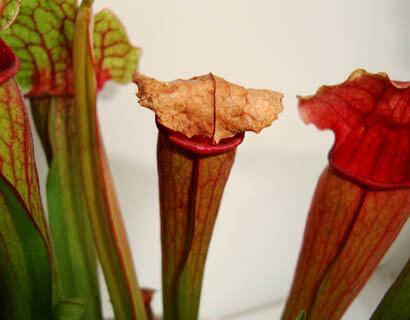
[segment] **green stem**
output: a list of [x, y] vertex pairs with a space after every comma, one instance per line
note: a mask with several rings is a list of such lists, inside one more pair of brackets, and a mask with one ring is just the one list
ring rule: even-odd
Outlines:
[[410, 306], [409, 302], [410, 298], [410, 260], [409, 260], [395, 281], [390, 288], [386, 293], [377, 308], [371, 316], [370, 320], [374, 320], [397, 319], [397, 320], [410, 318]]
[[75, 138], [77, 133], [76, 122], [74, 115], [74, 97], [49, 97], [50, 103], [49, 124], [50, 140], [53, 152], [53, 156], [47, 180], [47, 194], [49, 214], [49, 222], [56, 258], [56, 264], [60, 281], [65, 299], [79, 298], [85, 302], [84, 320], [93, 320], [102, 319], [100, 296], [97, 267], [97, 258], [86, 206], [83, 186], [81, 178], [81, 167], [79, 157], [78, 142]]
[[126, 239], [125, 232], [112, 184], [110, 175], [99, 131], [96, 110], [96, 88], [93, 55], [90, 34], [90, 28], [92, 17], [92, 11], [89, 6], [92, 1], [84, 1], [77, 14], [74, 35], [74, 82], [76, 115], [80, 150], [81, 172], [89, 214], [97, 250], [109, 291], [117, 320], [128, 320], [132, 319], [147, 320], [142, 296], [134, 270], [130, 250]]
[[49, 114], [50, 110], [50, 106], [52, 99], [48, 97], [34, 97], [30, 99], [31, 111], [35, 126], [38, 134], [45, 153], [46, 158], [49, 165], [51, 164], [52, 156], [52, 149], [49, 136], [48, 128]]

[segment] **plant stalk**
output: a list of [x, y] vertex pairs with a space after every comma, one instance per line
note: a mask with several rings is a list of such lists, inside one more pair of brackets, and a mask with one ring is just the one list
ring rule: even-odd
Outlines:
[[207, 254], [224, 189], [234, 161], [237, 145], [242, 142], [243, 134], [233, 139], [234, 143], [227, 144], [228, 148], [221, 150], [221, 145], [215, 146], [205, 143], [198, 143], [186, 138], [177, 138], [161, 126], [158, 138], [158, 166], [160, 193], [161, 219], [162, 262], [164, 320], [194, 320], [198, 318], [202, 281]]
[[133, 266], [131, 253], [126, 239], [125, 230], [114, 191], [100, 135], [96, 110], [96, 87], [90, 25], [92, 20], [91, 1], [85, 1], [79, 8], [75, 24], [74, 41], [74, 74], [75, 108], [80, 149], [82, 180], [84, 187], [86, 200], [98, 255], [102, 266], [112, 302], [116, 319], [121, 320], [128, 320], [132, 319], [145, 320], [146, 316], [141, 292], [139, 288], [136, 275]]
[[100, 296], [97, 267], [97, 260], [91, 228], [88, 215], [81, 175], [80, 155], [77, 137], [77, 125], [74, 115], [74, 97], [49, 97], [50, 103], [49, 123], [47, 127], [50, 132], [50, 143], [52, 147], [53, 156], [47, 180], [47, 194], [49, 213], [49, 222], [54, 246], [59, 277], [65, 299], [78, 298], [85, 302], [84, 320], [102, 319]]
[[50, 107], [52, 103], [53, 98], [48, 96], [43, 97], [34, 97], [30, 98], [31, 113], [34, 121], [35, 126], [41, 142], [49, 166], [52, 160], [52, 148], [49, 136], [49, 129], [48, 125], [49, 121]]

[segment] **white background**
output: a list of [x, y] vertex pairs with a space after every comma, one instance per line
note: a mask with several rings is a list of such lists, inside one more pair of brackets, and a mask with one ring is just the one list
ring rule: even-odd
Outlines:
[[[398, 80], [410, 80], [409, 0], [315, 0], [307, 1], [285, 0], [162, 0], [96, 0], [95, 8], [109, 7], [123, 20], [133, 43], [143, 48], [140, 71], [163, 80], [186, 78], [211, 72], [248, 87], [273, 89], [285, 93], [285, 110], [278, 121], [259, 135], [249, 134], [239, 149], [237, 160], [226, 190], [213, 238], [206, 270], [201, 311], [202, 319], [279, 319], [281, 306], [291, 283], [310, 199], [318, 176], [326, 164], [326, 156], [333, 140], [331, 132], [320, 132], [312, 126], [305, 126], [298, 117], [296, 95], [312, 94], [320, 85], [341, 82], [356, 68], [360, 67], [372, 72], [385, 71]], [[100, 96], [99, 107], [101, 124], [141, 284], [159, 289], [154, 302], [155, 311], [160, 312], [161, 298], [158, 196], [155, 158], [156, 132], [153, 113], [137, 106], [134, 86], [109, 85]], [[401, 235], [398, 245], [389, 255], [344, 319], [360, 320], [368, 318], [404, 261], [408, 258], [409, 232]], [[103, 299], [106, 315], [113, 315], [105, 291]], [[229, 316], [249, 309], [261, 310], [239, 316]]]

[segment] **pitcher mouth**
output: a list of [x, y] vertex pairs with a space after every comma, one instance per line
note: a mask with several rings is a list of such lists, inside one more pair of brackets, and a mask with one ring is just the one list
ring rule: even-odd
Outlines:
[[0, 84], [4, 83], [6, 81], [15, 76], [19, 68], [19, 61], [17, 57], [10, 47], [1, 39], [0, 40]]
[[196, 136], [189, 138], [184, 135], [184, 134], [170, 130], [162, 125], [156, 120], [156, 124], [161, 134], [162, 134], [172, 143], [176, 145], [182, 149], [191, 153], [197, 154], [203, 156], [209, 156], [216, 155], [235, 150], [243, 141], [245, 136], [243, 132], [239, 133], [233, 137], [221, 140], [219, 144], [214, 144], [211, 139], [201, 136]]

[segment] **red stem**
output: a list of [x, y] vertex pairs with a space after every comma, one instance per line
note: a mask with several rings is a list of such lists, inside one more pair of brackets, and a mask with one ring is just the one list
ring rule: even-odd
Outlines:
[[355, 184], [342, 177], [331, 168], [326, 168], [320, 179], [312, 203], [305, 231], [302, 249], [292, 287], [282, 320], [293, 320], [300, 311], [305, 310], [309, 320], [334, 319], [340, 319], [348, 307], [363, 287], [392, 243], [395, 239], [408, 218], [410, 210], [410, 189], [374, 191]]

